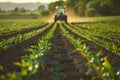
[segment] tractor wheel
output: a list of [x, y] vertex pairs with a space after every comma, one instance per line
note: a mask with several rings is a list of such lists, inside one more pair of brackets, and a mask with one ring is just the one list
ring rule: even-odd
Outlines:
[[66, 14], [64, 19], [65, 23], [67, 23], [67, 16]]
[[55, 14], [54, 20], [54, 24], [57, 20], [57, 16]]

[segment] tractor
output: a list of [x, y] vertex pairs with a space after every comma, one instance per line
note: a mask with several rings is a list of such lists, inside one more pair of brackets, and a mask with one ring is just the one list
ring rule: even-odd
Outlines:
[[65, 9], [65, 7], [61, 6], [57, 6], [56, 9], [56, 13], [54, 17], [54, 22], [57, 22], [58, 20], [61, 21], [65, 21], [67, 24], [67, 17]]

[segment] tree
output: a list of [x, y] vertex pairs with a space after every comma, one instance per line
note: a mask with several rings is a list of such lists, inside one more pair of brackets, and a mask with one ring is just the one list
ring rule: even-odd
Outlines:
[[87, 8], [85, 12], [85, 16], [90, 17], [96, 16], [97, 12], [95, 8]]
[[48, 10], [45, 10], [41, 11], [40, 15], [43, 16], [48, 16], [49, 15], [49, 11]]
[[83, 3], [77, 3], [74, 8], [74, 11], [78, 13], [80, 16], [84, 16], [85, 9], [85, 5], [84, 7]]
[[70, 7], [74, 7], [77, 2], [79, 2], [79, 0], [66, 0], [66, 5]]
[[85, 14], [86, 4], [90, 1], [92, 0], [67, 0], [66, 3], [67, 6], [71, 8], [81, 16], [84, 16]]
[[17, 12], [25, 12], [26, 11], [23, 7], [19, 8], [20, 7], [15, 7], [14, 11]]
[[112, 0], [111, 3], [111, 9], [119, 12], [120, 10], [120, 0]]
[[19, 7], [19, 12], [26, 12], [26, 11], [22, 6], [20, 9]]
[[66, 0], [66, 5], [71, 8], [77, 13], [81, 16], [84, 16], [88, 13], [92, 14], [90, 13], [94, 14], [92, 13], [99, 15], [112, 15], [112, 13], [119, 13], [120, 15], [120, 1], [118, 0]]
[[45, 10], [45, 6], [44, 5], [40, 5], [38, 8], [38, 11], [41, 11]]
[[95, 8], [96, 6], [96, 2], [94, 1], [90, 1], [86, 4], [86, 8]]
[[18, 6], [17, 8], [16, 6], [14, 9], [15, 12], [18, 12], [19, 10]]
[[49, 9], [50, 11], [54, 11], [56, 8], [56, 6], [64, 6], [65, 2], [62, 0], [58, 0], [60, 1], [52, 2], [49, 4]]
[[50, 11], [46, 10], [44, 5], [40, 5], [38, 8], [38, 14], [40, 17], [49, 15], [49, 12]]
[[101, 7], [105, 6], [110, 8], [110, 11], [113, 12], [120, 12], [120, 1], [118, 0], [94, 0], [100, 3]]

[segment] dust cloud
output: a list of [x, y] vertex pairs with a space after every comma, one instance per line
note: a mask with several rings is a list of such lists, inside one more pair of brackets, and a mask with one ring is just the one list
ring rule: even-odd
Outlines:
[[[87, 21], [85, 17], [81, 17], [75, 13], [75, 12], [71, 10], [67, 10], [66, 12], [68, 19], [68, 23], [75, 22], [86, 22]], [[55, 21], [54, 20], [55, 13], [50, 14], [52, 15], [46, 17], [47, 22], [51, 23]]]

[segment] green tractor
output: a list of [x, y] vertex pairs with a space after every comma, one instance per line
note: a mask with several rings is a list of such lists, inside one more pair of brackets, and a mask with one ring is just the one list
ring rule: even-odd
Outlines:
[[65, 21], [67, 24], [67, 17], [65, 9], [63, 6], [58, 6], [56, 7], [57, 11], [54, 17], [54, 22], [59, 21], [57, 20], [61, 21]]

